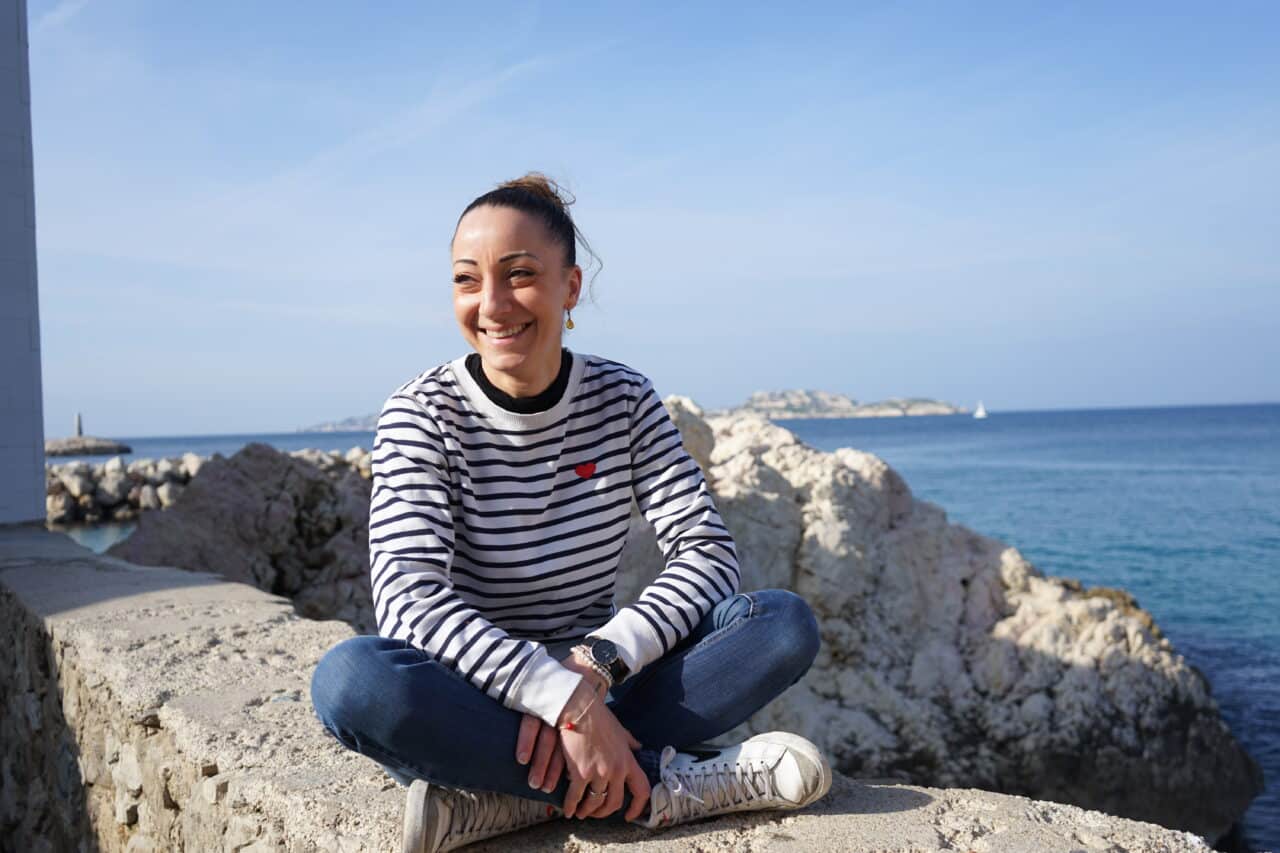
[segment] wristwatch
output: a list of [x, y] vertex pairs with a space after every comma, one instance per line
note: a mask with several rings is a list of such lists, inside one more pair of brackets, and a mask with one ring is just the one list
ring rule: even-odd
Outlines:
[[586, 636], [584, 645], [592, 661], [607, 670], [614, 685], [620, 684], [630, 673], [629, 669], [619, 654], [616, 644], [607, 639], [596, 637]]

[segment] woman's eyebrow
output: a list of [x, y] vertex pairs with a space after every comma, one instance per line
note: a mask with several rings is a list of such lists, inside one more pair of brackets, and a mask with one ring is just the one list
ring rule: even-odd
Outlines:
[[[519, 257], [526, 256], [534, 259], [540, 261], [537, 255], [527, 250], [521, 250], [509, 253], [500, 257], [498, 262], [505, 262]], [[454, 264], [465, 263], [478, 266], [477, 261], [467, 258], [460, 258], [453, 261]]]

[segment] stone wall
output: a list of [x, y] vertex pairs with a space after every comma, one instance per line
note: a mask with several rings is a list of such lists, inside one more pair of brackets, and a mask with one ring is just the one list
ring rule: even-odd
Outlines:
[[[309, 700], [309, 677], [323, 652], [353, 632], [345, 624], [303, 620], [283, 598], [205, 573], [138, 566], [87, 551], [64, 537], [33, 526], [0, 527], [0, 613], [9, 641], [0, 645], [0, 850], [30, 853], [61, 851], [184, 851], [380, 851], [398, 850], [403, 791], [375, 762], [341, 747], [317, 722]], [[940, 790], [837, 778], [829, 797], [802, 813], [758, 813], [680, 827], [655, 835], [635, 826], [559, 822], [473, 848], [480, 851], [534, 851], [737, 850], [955, 849], [1209, 853], [1201, 838], [1072, 807], [971, 790]]]
[[91, 553], [61, 536], [32, 528], [0, 529], [0, 614], [13, 641], [0, 645], [0, 691], [4, 753], [0, 779], [0, 839], [13, 851], [324, 850], [391, 850], [396, 843], [401, 795], [377, 765], [338, 746], [320, 726], [309, 703], [309, 676], [323, 651], [353, 633], [343, 624], [298, 618], [287, 600], [207, 574], [161, 568], [145, 569]]

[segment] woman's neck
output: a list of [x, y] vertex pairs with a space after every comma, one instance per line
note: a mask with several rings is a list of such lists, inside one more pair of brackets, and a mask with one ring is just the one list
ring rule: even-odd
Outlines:
[[511, 394], [505, 389], [495, 384], [484, 370], [481, 357], [476, 353], [469, 354], [465, 361], [467, 370], [485, 395], [496, 405], [509, 411], [524, 414], [530, 414], [548, 410], [558, 403], [565, 392], [572, 366], [572, 356], [567, 348], [562, 348], [560, 362], [557, 373], [537, 392], [530, 394]]

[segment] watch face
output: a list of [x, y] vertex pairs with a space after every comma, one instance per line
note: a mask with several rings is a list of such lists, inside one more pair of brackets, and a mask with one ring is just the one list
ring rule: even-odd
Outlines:
[[610, 666], [618, 657], [618, 652], [616, 646], [612, 641], [605, 639], [596, 639], [591, 646], [592, 657], [599, 663], [605, 666]]

